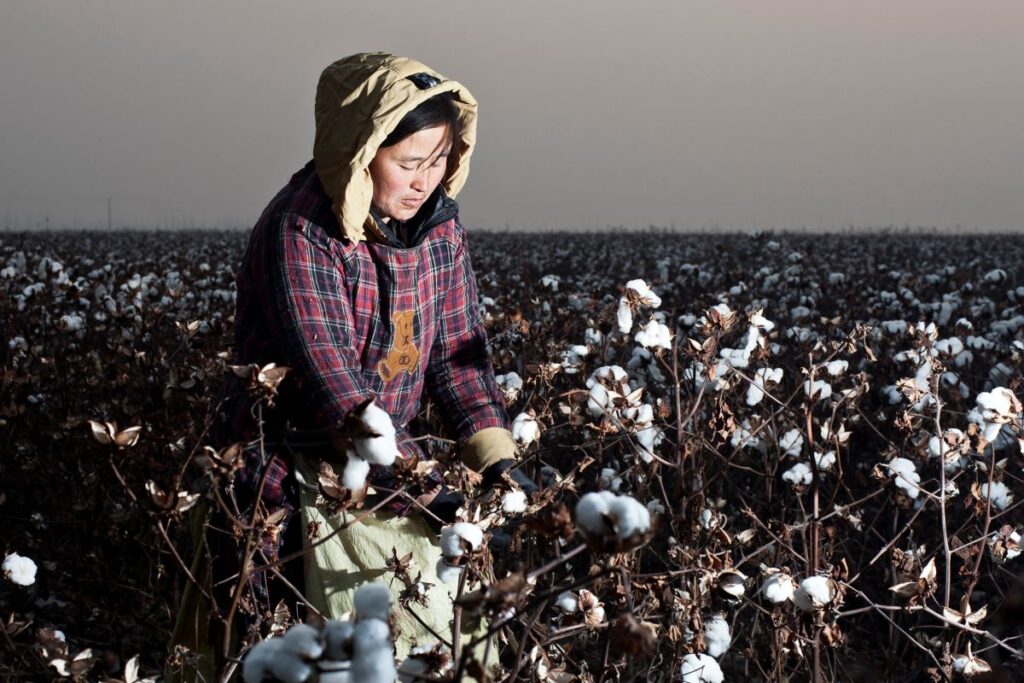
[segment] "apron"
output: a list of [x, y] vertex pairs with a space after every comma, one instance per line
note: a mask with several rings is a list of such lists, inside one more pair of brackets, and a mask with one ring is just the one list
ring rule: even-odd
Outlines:
[[[440, 547], [433, 531], [420, 514], [414, 513], [402, 518], [389, 512], [379, 511], [366, 516], [314, 548], [305, 557], [305, 592], [307, 600], [328, 618], [341, 619], [351, 616], [354, 593], [359, 586], [370, 581], [389, 586], [392, 596], [393, 633], [399, 662], [405, 658], [414, 644], [430, 646], [438, 641], [437, 634], [450, 644], [453, 615], [453, 602], [458, 583], [445, 584], [436, 575], [436, 564], [441, 558]], [[343, 513], [330, 518], [314, 505], [318, 490], [309, 465], [297, 454], [296, 474], [300, 484], [302, 523], [306, 529], [310, 523], [318, 523], [321, 537], [331, 534], [360, 513]], [[415, 602], [403, 607], [398, 600], [406, 585], [386, 568], [394, 550], [401, 559], [411, 553], [410, 577], [431, 585], [426, 590], [427, 602], [425, 606]], [[486, 621], [463, 613], [461, 640], [463, 644], [486, 630]], [[483, 646], [476, 654], [482, 656]]]

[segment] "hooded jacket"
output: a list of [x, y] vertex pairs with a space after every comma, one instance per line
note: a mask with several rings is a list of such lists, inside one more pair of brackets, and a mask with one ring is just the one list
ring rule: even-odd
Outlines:
[[[352, 55], [327, 67], [320, 78], [316, 98], [316, 130], [313, 159], [273, 199], [255, 226], [237, 279], [236, 344], [239, 364], [274, 362], [292, 369], [279, 391], [277, 415], [266, 415], [265, 433], [283, 437], [285, 422], [301, 431], [330, 429], [366, 398], [374, 396], [396, 426], [401, 456], [423, 455], [405, 428], [419, 411], [424, 389], [430, 394], [461, 447], [464, 463], [478, 471], [515, 454], [506, 408], [486, 351], [486, 332], [478, 310], [476, 283], [455, 196], [465, 183], [475, 139], [477, 104], [467, 89], [418, 62], [382, 53]], [[453, 92], [460, 113], [461, 135], [451, 152], [445, 177], [414, 220], [419, 224], [409, 244], [401, 244], [373, 218], [370, 209], [373, 187], [368, 168], [378, 148], [403, 117], [426, 99], [443, 92]], [[278, 452], [272, 456], [262, 497], [267, 504], [294, 506], [288, 488], [289, 458]], [[250, 404], [240, 399], [232, 409], [234, 440], [256, 435]], [[257, 454], [253, 454], [239, 478], [255, 491], [261, 474]]]

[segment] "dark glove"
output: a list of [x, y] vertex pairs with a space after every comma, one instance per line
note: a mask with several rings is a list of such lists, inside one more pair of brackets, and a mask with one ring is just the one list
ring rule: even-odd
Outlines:
[[508, 477], [525, 493], [529, 496], [539, 491], [538, 485], [520, 469], [516, 467], [517, 461], [510, 459], [504, 459], [496, 462], [486, 468], [482, 474], [482, 483], [485, 488], [492, 488], [501, 480], [503, 474], [508, 473]]
[[440, 491], [426, 507], [431, 514], [424, 514], [425, 519], [435, 532], [439, 532], [441, 527], [454, 522], [457, 510], [464, 505], [466, 498], [462, 493], [443, 484]]

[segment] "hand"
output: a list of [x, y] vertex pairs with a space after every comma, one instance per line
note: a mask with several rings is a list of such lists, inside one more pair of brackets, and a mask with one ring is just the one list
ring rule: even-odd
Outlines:
[[517, 485], [528, 496], [539, 491], [538, 485], [520, 469], [516, 467], [518, 461], [511, 459], [505, 459], [494, 463], [483, 471], [483, 486], [489, 488], [494, 487], [502, 479], [502, 475], [507, 474], [509, 479]]

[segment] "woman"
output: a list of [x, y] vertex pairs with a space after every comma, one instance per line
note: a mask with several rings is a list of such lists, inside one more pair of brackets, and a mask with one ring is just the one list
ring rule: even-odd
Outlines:
[[[314, 157], [273, 199], [255, 226], [237, 280], [236, 344], [238, 365], [274, 363], [291, 368], [273, 398], [274, 407], [258, 406], [236, 378], [227, 403], [228, 425], [220, 441], [250, 443], [233, 486], [234, 516], [273, 522], [257, 541], [256, 566], [293, 553], [314, 528], [321, 539], [337, 524], [315, 507], [317, 462], [344, 463], [346, 443], [332, 431], [372, 396], [394, 423], [400, 457], [428, 459], [418, 442], [410, 440], [408, 425], [418, 415], [424, 389], [435, 402], [460, 448], [463, 462], [491, 485], [514, 464], [515, 448], [503, 399], [486, 352], [486, 332], [478, 312], [476, 284], [455, 196], [464, 185], [475, 140], [477, 104], [467, 89], [415, 61], [382, 53], [352, 55], [327, 67], [317, 88]], [[434, 584], [430, 614], [398, 615], [399, 653], [414, 639], [424, 642], [430, 633], [450, 638], [451, 601], [431, 562], [439, 556], [434, 531], [424, 522], [450, 522], [463, 498], [445, 487], [435, 471], [413, 496], [396, 498], [390, 506], [313, 549], [304, 559], [283, 563], [279, 572], [255, 570], [239, 591], [235, 580], [248, 538], [216, 514], [209, 528], [225, 531], [212, 538], [215, 596], [222, 619], [236, 625], [272, 611], [277, 604], [300, 605], [297, 593], [326, 616], [339, 616], [350, 607], [355, 585], [382, 578], [394, 547], [399, 557], [413, 551], [423, 582]], [[390, 468], [374, 466], [369, 481], [377, 489], [393, 489]], [[513, 469], [511, 475], [528, 491], [534, 485]], [[208, 637], [220, 651], [223, 634]]]

